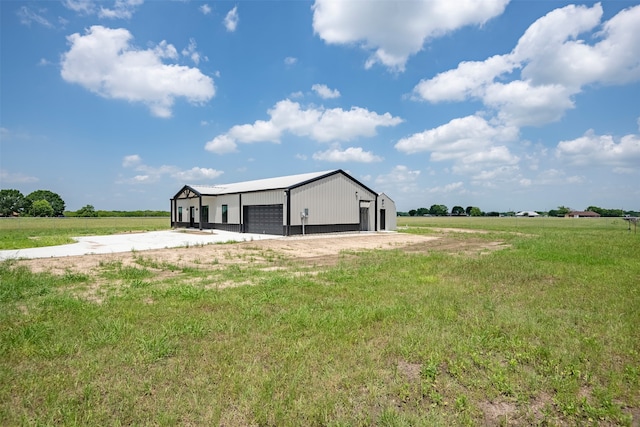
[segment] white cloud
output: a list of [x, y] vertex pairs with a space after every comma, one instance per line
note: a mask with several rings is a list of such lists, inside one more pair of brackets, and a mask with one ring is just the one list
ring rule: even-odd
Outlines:
[[214, 179], [223, 174], [223, 172], [215, 169], [196, 167], [186, 170], [182, 170], [176, 166], [168, 165], [164, 165], [157, 167], [150, 166], [143, 163], [142, 158], [136, 154], [123, 157], [122, 166], [128, 168], [140, 173], [131, 178], [118, 181], [118, 183], [129, 184], [149, 184], [157, 182], [165, 176], [168, 176], [181, 182], [188, 181], [194, 182], [200, 180], [202, 181]]
[[565, 111], [574, 107], [574, 103], [570, 98], [571, 93], [566, 87], [556, 84], [534, 86], [528, 81], [517, 80], [506, 84], [496, 83], [488, 87], [484, 96], [484, 104], [499, 111], [498, 116], [500, 122], [512, 126], [533, 126], [557, 121], [561, 119]]
[[[192, 37], [189, 41], [189, 45], [184, 49], [181, 51], [182, 55], [188, 57], [197, 65], [198, 65], [201, 59], [203, 59], [200, 54], [197, 50], [197, 46], [196, 42]], [[205, 55], [204, 59], [206, 62], [207, 58]]]
[[205, 149], [220, 154], [235, 151], [238, 143], [270, 142], [279, 143], [283, 133], [287, 132], [300, 137], [307, 137], [319, 142], [349, 141], [359, 137], [370, 137], [376, 135], [376, 129], [381, 126], [394, 126], [402, 122], [402, 118], [394, 117], [388, 113], [380, 114], [358, 107], [353, 107], [349, 110], [344, 110], [340, 108], [328, 109], [317, 107], [303, 109], [299, 103], [286, 99], [277, 103], [274, 107], [268, 110], [270, 121], [258, 120], [251, 124], [237, 125], [232, 127], [227, 133], [217, 136], [205, 145]]
[[98, 13], [99, 17], [103, 18], [118, 19], [129, 19], [132, 17], [133, 13], [137, 7], [143, 4], [144, 0], [116, 0], [114, 4], [113, 8], [106, 8], [101, 6]]
[[293, 57], [286, 57], [284, 60], [285, 65], [287, 66], [291, 66], [297, 63], [297, 58]]
[[414, 97], [432, 102], [449, 101], [462, 101], [471, 97], [481, 97], [489, 84], [499, 75], [510, 72], [517, 66], [507, 55], [496, 55], [484, 61], [469, 61], [461, 62], [456, 69], [443, 72], [430, 79], [419, 82], [414, 89]]
[[503, 12], [509, 0], [489, 0], [479, 1], [469, 0], [452, 2], [448, 0], [426, 0], [397, 2], [387, 1], [350, 1], [316, 0], [313, 6], [313, 31], [328, 44], [357, 45], [372, 53], [366, 64], [367, 69], [378, 62], [395, 71], [403, 71], [408, 58], [421, 50], [425, 42], [468, 25], [481, 25]]
[[484, 150], [475, 152], [461, 158], [461, 163], [467, 165], [471, 164], [474, 165], [481, 164], [485, 165], [490, 164], [515, 164], [519, 162], [519, 158], [511, 153], [507, 147], [503, 146], [494, 146]]
[[409, 195], [413, 200], [420, 191], [418, 182], [421, 172], [418, 170], [412, 170], [404, 165], [397, 165], [392, 169], [390, 173], [377, 176], [374, 182], [380, 189], [387, 190], [393, 190], [393, 192], [397, 192], [408, 195]]
[[596, 135], [591, 129], [581, 137], [571, 140], [559, 142], [556, 149], [556, 156], [568, 160], [571, 164], [580, 165], [595, 165], [625, 167], [637, 167], [640, 163], [640, 136], [631, 134], [624, 136], [616, 143], [612, 135]]
[[[595, 32], [603, 15], [602, 4], [596, 3], [592, 7], [571, 5], [554, 10], [539, 19], [528, 28], [510, 53], [490, 57], [484, 61], [462, 62], [457, 67], [420, 82], [413, 90], [413, 97], [431, 102], [450, 101], [460, 101], [471, 98], [479, 99], [488, 107], [496, 112], [497, 119], [502, 123], [513, 126], [537, 126], [559, 120], [565, 111], [574, 107], [573, 96], [580, 92], [586, 84], [620, 84], [640, 80], [640, 33], [636, 30], [640, 25], [640, 5], [623, 10], [602, 25], [602, 30], [594, 33], [592, 39], [580, 38], [582, 34]], [[520, 79], [504, 82], [515, 70], [520, 70]]]
[[94, 0], [63, 0], [63, 6], [75, 12], [88, 15], [96, 12], [96, 6]]
[[99, 26], [93, 26], [83, 35], [76, 33], [66, 37], [70, 44], [70, 50], [63, 54], [61, 75], [67, 82], [76, 83], [105, 98], [126, 100], [130, 102], [139, 102], [147, 105], [153, 115], [160, 117], [171, 117], [174, 98], [183, 97], [193, 104], [199, 104], [210, 100], [215, 94], [213, 79], [204, 75], [198, 69], [174, 64], [164, 64], [162, 59], [177, 56], [175, 48], [164, 41], [152, 49], [139, 50], [131, 45], [132, 35], [125, 29], [112, 29]]
[[468, 116], [463, 118], [455, 119], [444, 125], [401, 139], [396, 143], [395, 148], [400, 151], [409, 154], [426, 151], [431, 152], [431, 160], [436, 161], [465, 158], [470, 159], [473, 155], [491, 148], [494, 143], [514, 140], [518, 134], [515, 128], [503, 126], [493, 126], [484, 119], [478, 116]]
[[471, 178], [473, 185], [484, 185], [489, 184], [489, 186], [495, 186], [493, 184], [497, 182], [511, 181], [513, 179], [518, 177], [519, 171], [518, 166], [502, 166], [487, 170], [482, 170], [472, 176]]
[[456, 183], [451, 183], [444, 186], [440, 186], [434, 187], [427, 189], [427, 192], [432, 194], [441, 193], [443, 194], [456, 192], [457, 193], [465, 193], [464, 184], [463, 182], [454, 182]]
[[215, 169], [195, 167], [189, 170], [176, 172], [171, 176], [182, 181], [189, 181], [193, 182], [199, 180], [209, 180], [214, 179], [218, 177], [224, 173]]
[[227, 135], [220, 135], [205, 144], [205, 150], [218, 154], [224, 154], [238, 151], [237, 150], [237, 145], [233, 138]]
[[314, 160], [334, 162], [352, 162], [369, 163], [378, 162], [384, 160], [380, 157], [375, 155], [371, 152], [365, 151], [360, 147], [350, 147], [342, 151], [339, 147], [335, 147], [326, 151], [314, 153], [313, 158]]
[[132, 167], [140, 164], [141, 162], [141, 158], [139, 155], [135, 154], [136, 155], [128, 155], [123, 158], [122, 166], [126, 168], [128, 167]]
[[211, 7], [207, 4], [204, 4], [200, 6], [199, 9], [204, 15], [207, 15], [211, 13], [212, 11]]
[[270, 142], [279, 143], [282, 130], [274, 125], [273, 121], [268, 121], [258, 120], [251, 124], [237, 125], [232, 127], [228, 133], [229, 136], [235, 140], [245, 143], [262, 142]]
[[340, 92], [336, 89], [330, 89], [327, 85], [321, 84], [314, 84], [311, 89], [319, 96], [324, 99], [331, 99], [338, 98], [341, 96]]
[[3, 169], [0, 169], [0, 182], [8, 184], [17, 184], [32, 183], [40, 181], [37, 177], [32, 176], [21, 173], [13, 173]]
[[239, 21], [239, 18], [237, 10], [237, 6], [234, 7], [234, 8], [229, 11], [225, 17], [224, 22], [225, 28], [226, 28], [228, 32], [235, 32], [236, 29]]
[[48, 28], [52, 28], [55, 26], [41, 14], [47, 10], [35, 11], [26, 6], [23, 6], [18, 9], [17, 14], [22, 24], [29, 26], [34, 22]]
[[398, 165], [388, 174], [378, 176], [375, 181], [376, 184], [385, 184], [389, 183], [398, 184], [403, 184], [414, 183], [420, 175], [421, 172], [418, 170], [411, 170], [406, 166], [402, 165]]

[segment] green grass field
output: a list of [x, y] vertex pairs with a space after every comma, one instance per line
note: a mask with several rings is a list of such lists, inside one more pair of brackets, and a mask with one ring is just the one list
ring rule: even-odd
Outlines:
[[[255, 426], [570, 425], [638, 425], [640, 418], [640, 239], [621, 219], [477, 218], [398, 218], [402, 232], [444, 236], [436, 227], [490, 230], [487, 234], [447, 233], [446, 238], [503, 241], [508, 248], [484, 254], [411, 253], [401, 250], [369, 251], [343, 257], [338, 265], [314, 269], [268, 252], [251, 263], [221, 267], [216, 260], [204, 260], [198, 269], [158, 263], [139, 252], [134, 266], [103, 262], [96, 275], [33, 273], [15, 261], [0, 263], [0, 425], [196, 425]], [[98, 283], [105, 293], [99, 303], [83, 296]], [[246, 284], [217, 290], [217, 282]]]
[[21, 217], [19, 218], [0, 218], [0, 250], [50, 246], [73, 243], [72, 237], [91, 235], [103, 235], [136, 231], [150, 231], [170, 229], [170, 219], [166, 217], [99, 218], [37, 218]]

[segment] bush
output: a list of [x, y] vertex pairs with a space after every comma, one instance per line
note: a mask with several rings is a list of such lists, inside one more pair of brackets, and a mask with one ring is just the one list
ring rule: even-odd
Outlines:
[[47, 200], [41, 199], [43, 200], [37, 200], [33, 202], [31, 208], [31, 212], [34, 217], [52, 217], [54, 214], [54, 210], [51, 205]]

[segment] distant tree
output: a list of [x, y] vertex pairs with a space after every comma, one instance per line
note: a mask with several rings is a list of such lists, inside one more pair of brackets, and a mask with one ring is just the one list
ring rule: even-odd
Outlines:
[[585, 210], [587, 211], [591, 211], [600, 214], [602, 217], [603, 215], [603, 211], [605, 210], [599, 207], [594, 206], [590, 206]]
[[440, 216], [446, 216], [448, 213], [448, 209], [446, 205], [441, 205], [435, 204], [430, 207], [429, 212], [431, 215]]
[[408, 211], [409, 215], [410, 216], [416, 216], [417, 211], [414, 209]]
[[47, 200], [41, 199], [43, 200], [37, 200], [32, 203], [31, 208], [31, 212], [32, 216], [37, 217], [50, 217], [54, 215], [54, 210], [50, 204]]
[[468, 211], [468, 215], [475, 217], [480, 216], [482, 216], [482, 211], [477, 207], [472, 207], [470, 211], [469, 213]]
[[14, 212], [19, 214], [23, 213], [25, 205], [25, 199], [23, 195], [19, 190], [13, 189], [4, 189], [0, 191], [0, 216], [11, 216]]
[[454, 206], [451, 211], [452, 215], [460, 216], [465, 214], [465, 209], [460, 206]]
[[50, 206], [53, 210], [53, 214], [50, 216], [58, 216], [63, 215], [65, 207], [65, 203], [59, 195], [48, 190], [37, 190], [26, 196], [27, 205], [26, 208], [31, 215], [36, 216], [33, 211], [33, 202], [41, 200], [46, 200]]
[[95, 210], [94, 206], [90, 205], [87, 205], [76, 211], [76, 216], [81, 217], [97, 217], [98, 215], [96, 211]]
[[559, 206], [557, 209], [557, 216], [564, 216], [569, 213], [572, 209], [564, 206]]
[[417, 209], [416, 214], [418, 216], [423, 216], [428, 214], [429, 213], [429, 209], [422, 207]]
[[493, 217], [499, 217], [500, 215], [500, 213], [495, 211], [491, 211], [486, 213], [486, 216]]

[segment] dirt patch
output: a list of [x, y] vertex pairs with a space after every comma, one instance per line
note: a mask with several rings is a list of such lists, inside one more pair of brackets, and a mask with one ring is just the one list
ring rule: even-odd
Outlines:
[[26, 260], [20, 260], [16, 263], [27, 266], [34, 272], [47, 272], [59, 275], [74, 273], [85, 274], [95, 276], [111, 266], [146, 268], [158, 274], [171, 276], [185, 269], [218, 270], [234, 265], [250, 265], [258, 268], [275, 270], [284, 268], [292, 263], [310, 267], [322, 267], [334, 265], [346, 257], [353, 256], [358, 252], [370, 250], [400, 250], [410, 253], [428, 253], [432, 251], [443, 251], [453, 254], [476, 254], [487, 253], [505, 247], [502, 243], [470, 238], [457, 239], [452, 235], [427, 236], [402, 233], [368, 233], [356, 234], [343, 234], [301, 236], [281, 239], [246, 242], [118, 253]]
[[[508, 402], [481, 402], [479, 406], [484, 415], [486, 425], [514, 425], [514, 420], [512, 418], [516, 413], [517, 408], [515, 404]], [[518, 423], [516, 425], [522, 425]]]
[[420, 380], [422, 364], [410, 363], [403, 360], [399, 360], [397, 367], [398, 370], [408, 381], [413, 382]]

